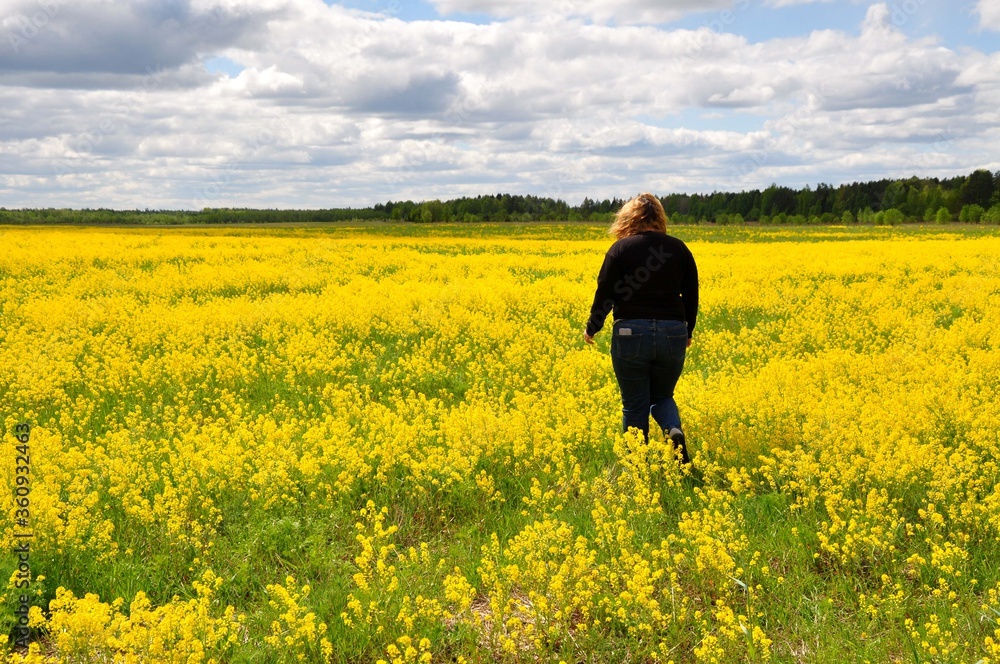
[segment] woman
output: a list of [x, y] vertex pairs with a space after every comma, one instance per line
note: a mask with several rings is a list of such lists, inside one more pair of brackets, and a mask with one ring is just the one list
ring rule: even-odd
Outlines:
[[687, 348], [691, 346], [698, 308], [698, 276], [694, 258], [684, 242], [666, 234], [666, 215], [660, 201], [652, 194], [644, 193], [624, 204], [608, 232], [617, 239], [608, 251], [598, 276], [598, 284], [584, 338], [587, 344], [594, 344], [593, 338], [602, 328], [608, 313], [614, 310], [611, 349], [612, 363], [621, 392], [623, 408], [623, 432], [632, 427], [640, 429], [647, 441], [650, 414], [672, 442], [683, 463], [690, 464], [678, 409], [673, 396], [675, 386], [682, 372]]

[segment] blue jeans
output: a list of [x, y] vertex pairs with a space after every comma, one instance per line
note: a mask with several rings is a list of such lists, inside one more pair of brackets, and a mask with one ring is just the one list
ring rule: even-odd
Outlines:
[[649, 415], [667, 433], [674, 427], [680, 428], [681, 422], [677, 405], [673, 397], [675, 386], [683, 370], [688, 340], [686, 323], [682, 321], [645, 319], [620, 319], [612, 327], [611, 354], [613, 367], [621, 392], [623, 408], [622, 427], [625, 432], [630, 427], [640, 428], [648, 441]]

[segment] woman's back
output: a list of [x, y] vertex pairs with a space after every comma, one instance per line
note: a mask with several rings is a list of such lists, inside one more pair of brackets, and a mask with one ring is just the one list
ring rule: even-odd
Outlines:
[[657, 231], [645, 231], [617, 240], [609, 250], [604, 265], [609, 273], [604, 275], [604, 267], [598, 278], [599, 305], [613, 298], [615, 319], [628, 318], [673, 320], [688, 321], [689, 331], [694, 329], [698, 306], [697, 272], [692, 254], [681, 240]]

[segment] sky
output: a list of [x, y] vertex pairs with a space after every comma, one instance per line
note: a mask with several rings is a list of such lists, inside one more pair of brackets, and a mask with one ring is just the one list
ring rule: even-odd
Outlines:
[[1000, 0], [761, 0], [425, 0], [2, 0], [0, 21], [0, 208], [43, 207], [146, 209], [365, 207], [380, 202], [509, 193], [548, 196], [579, 205], [583, 198], [627, 198], [643, 191], [703, 193], [764, 188], [773, 183], [798, 187], [902, 177], [951, 177], [981, 168], [1000, 169]]

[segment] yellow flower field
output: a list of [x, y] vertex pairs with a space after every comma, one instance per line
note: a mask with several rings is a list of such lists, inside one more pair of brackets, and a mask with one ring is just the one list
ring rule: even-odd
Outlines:
[[[620, 431], [620, 404], [604, 330], [588, 348], [581, 335], [608, 238], [602, 228], [578, 225], [198, 229], [0, 228], [0, 415], [5, 443], [1, 571], [9, 581], [0, 599], [4, 655], [11, 662], [1000, 662], [1000, 236], [983, 229], [674, 229], [699, 260], [703, 311], [677, 395], [694, 460], [705, 481], [680, 473], [658, 431], [647, 449]], [[30, 585], [16, 550], [29, 541]]]

